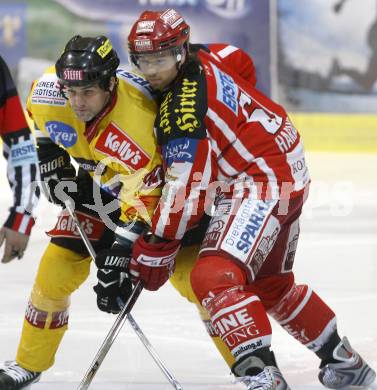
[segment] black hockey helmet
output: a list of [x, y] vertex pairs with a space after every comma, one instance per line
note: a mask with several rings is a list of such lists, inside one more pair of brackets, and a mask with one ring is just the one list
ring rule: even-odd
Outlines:
[[118, 68], [120, 61], [116, 52], [113, 48], [111, 43], [106, 36], [88, 37], [84, 37], [77, 35], [70, 39], [60, 57], [57, 61], [55, 66], [57, 76], [61, 84], [75, 86], [82, 86], [89, 83], [98, 82], [106, 85], [111, 76], [115, 76], [116, 69]]

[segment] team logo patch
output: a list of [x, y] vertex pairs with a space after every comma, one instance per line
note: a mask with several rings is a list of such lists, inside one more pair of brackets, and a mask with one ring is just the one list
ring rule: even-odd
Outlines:
[[97, 52], [100, 56], [102, 58], [106, 57], [111, 51], [112, 50], [112, 46], [109, 40], [107, 39], [104, 43], [104, 44], [100, 46], [97, 50]]
[[52, 329], [56, 329], [61, 328], [68, 324], [69, 318], [69, 312], [68, 310], [64, 310], [64, 311], [52, 313], [52, 319], [49, 328]]
[[63, 145], [65, 147], [70, 147], [76, 144], [78, 136], [74, 128], [62, 122], [54, 121], [49, 121], [45, 123], [45, 127], [54, 143]]
[[179, 14], [173, 9], [167, 9], [160, 17], [161, 19], [173, 29], [175, 28], [183, 22], [183, 19], [180, 14]]
[[212, 221], [211, 222], [206, 232], [205, 236], [203, 240], [202, 245], [204, 247], [208, 250], [210, 248], [216, 249], [216, 247], [220, 239], [221, 235], [222, 232], [225, 226], [225, 221], [220, 219], [216, 219]]
[[31, 326], [36, 327], [42, 329], [44, 328], [47, 320], [48, 312], [37, 309], [29, 300], [26, 310], [25, 315], [25, 319]]
[[135, 50], [138, 51], [146, 51], [153, 50], [153, 44], [151, 40], [149, 39], [138, 39], [140, 40], [135, 40]]
[[95, 149], [106, 155], [114, 158], [123, 163], [133, 170], [137, 170], [146, 166], [150, 159], [149, 157], [137, 143], [130, 138], [116, 126], [112, 123], [110, 123], [100, 136], [96, 144]]
[[162, 187], [164, 183], [164, 175], [162, 167], [162, 165], [157, 165], [154, 169], [145, 176], [144, 177], [143, 181], [145, 189], [146, 188], [155, 188]]
[[84, 74], [83, 70], [79, 69], [74, 69], [67, 68], [63, 69], [63, 79], [69, 81], [80, 81], [84, 80]]
[[172, 162], [183, 162], [187, 161], [188, 162], [193, 163], [196, 152], [198, 141], [197, 139], [183, 138], [177, 138], [179, 139], [174, 139], [167, 144], [163, 146], [163, 154], [167, 164], [167, 166], [171, 166]]
[[[80, 235], [78, 231], [75, 223], [67, 211], [63, 210], [59, 216], [56, 226], [46, 234], [51, 237], [64, 237], [68, 238], [81, 239]], [[88, 214], [82, 212], [76, 211], [77, 218], [79, 219], [82, 228], [88, 237], [92, 241], [97, 241], [101, 238], [104, 231], [104, 225], [102, 221]]]
[[142, 21], [138, 22], [137, 26], [136, 33], [145, 33], [152, 32], [154, 31], [155, 21], [149, 21], [145, 20], [147, 21]]

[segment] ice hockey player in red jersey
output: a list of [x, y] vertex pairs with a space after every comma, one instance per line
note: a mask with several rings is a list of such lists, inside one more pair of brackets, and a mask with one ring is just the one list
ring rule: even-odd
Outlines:
[[[230, 352], [213, 327], [208, 314], [198, 301], [191, 287], [190, 278], [190, 273], [196, 258], [195, 253], [199, 250], [201, 241], [205, 232], [209, 219], [206, 215], [196, 227], [189, 231], [182, 242], [182, 247], [176, 262], [176, 269], [169, 281], [182, 296], [191, 302], [196, 304], [200, 315], [208, 334], [221, 354], [223, 358], [230, 367], [233, 363], [234, 359]], [[251, 56], [242, 49], [230, 44], [224, 43], [196, 44], [189, 43], [189, 50], [191, 54], [203, 50], [208, 53], [237, 74], [254, 87], [257, 81], [256, 74], [256, 70]]]
[[160, 94], [160, 105], [155, 124], [157, 140], [162, 152], [165, 175], [163, 194], [153, 216], [151, 232], [138, 238], [134, 244], [130, 272], [135, 280], [142, 280], [147, 290], [158, 290], [174, 272], [176, 254], [186, 231], [197, 224], [206, 213], [211, 217], [197, 260], [191, 273], [191, 285], [198, 299], [209, 314], [213, 327], [223, 340], [234, 358], [232, 373], [250, 389], [287, 389], [288, 385], [278, 367], [271, 346], [271, 327], [267, 313], [297, 340], [316, 354], [320, 360], [319, 380], [327, 388], [339, 388], [350, 385], [367, 386], [375, 379], [375, 373], [350, 345], [346, 337], [339, 338], [335, 314], [308, 285], [295, 283], [292, 270], [299, 233], [299, 218], [308, 190], [310, 180], [300, 136], [283, 107], [270, 100], [230, 68], [202, 49], [195, 54], [189, 50], [189, 27], [180, 14], [171, 8], [161, 12], [145, 11], [132, 27], [129, 37], [130, 58], [133, 64]]
[[0, 56], [0, 133], [3, 143], [3, 154], [7, 161], [7, 175], [10, 187], [13, 193], [13, 204], [10, 208], [9, 215], [0, 231], [0, 248], [4, 243], [4, 252], [1, 262], [7, 263], [16, 258], [22, 258], [27, 245], [34, 222], [32, 211], [39, 199], [39, 190], [35, 185], [37, 178], [37, 153], [32, 135], [26, 121], [20, 100], [13, 80], [8, 67], [4, 60]]

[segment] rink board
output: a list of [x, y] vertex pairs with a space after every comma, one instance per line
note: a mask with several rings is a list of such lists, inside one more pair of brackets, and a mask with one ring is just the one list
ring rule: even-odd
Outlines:
[[302, 136], [307, 151], [324, 151], [347, 152], [362, 152], [373, 153], [377, 152], [377, 115], [357, 114], [342, 114], [320, 113], [289, 113], [290, 117]]

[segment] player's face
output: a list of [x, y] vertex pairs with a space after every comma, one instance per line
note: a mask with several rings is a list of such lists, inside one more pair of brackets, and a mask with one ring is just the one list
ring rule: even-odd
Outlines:
[[110, 98], [110, 92], [104, 90], [100, 88], [98, 84], [92, 84], [85, 86], [67, 86], [64, 91], [68, 98], [72, 108], [76, 115], [78, 119], [82, 121], [87, 122], [94, 118], [97, 114], [101, 112], [108, 102]]
[[177, 58], [170, 52], [163, 54], [159, 53], [155, 54], [139, 55], [137, 62], [137, 66], [144, 76], [149, 82], [153, 89], [158, 90], [162, 90], [170, 84], [176, 77], [178, 73], [177, 66]]

